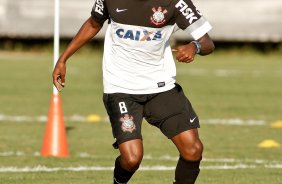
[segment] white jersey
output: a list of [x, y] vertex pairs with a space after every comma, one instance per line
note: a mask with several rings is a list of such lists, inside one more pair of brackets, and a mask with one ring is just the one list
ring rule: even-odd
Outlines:
[[158, 93], [172, 89], [175, 85], [176, 69], [173, 57], [169, 43], [170, 38], [174, 31], [180, 28], [191, 34], [194, 39], [198, 39], [208, 32], [211, 28], [210, 24], [199, 12], [195, 7], [190, 0], [151, 0], [147, 2], [140, 0], [97, 0], [94, 5], [92, 11], [92, 18], [97, 22], [102, 24], [107, 18], [110, 22], [106, 32], [105, 39], [103, 63], [103, 75], [104, 93], [117, 93], [140, 94], [145, 94]]

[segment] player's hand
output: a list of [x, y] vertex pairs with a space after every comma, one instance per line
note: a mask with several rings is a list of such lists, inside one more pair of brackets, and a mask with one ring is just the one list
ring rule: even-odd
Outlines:
[[179, 46], [173, 49], [172, 48], [172, 52], [175, 52], [176, 54], [176, 59], [180, 62], [189, 63], [193, 61], [196, 54], [197, 49], [195, 45], [196, 44], [190, 43], [188, 44]]
[[55, 87], [56, 87], [58, 91], [61, 91], [65, 86], [65, 78], [66, 70], [66, 66], [65, 62], [58, 60], [58, 62], [57, 62], [53, 71], [53, 83]]

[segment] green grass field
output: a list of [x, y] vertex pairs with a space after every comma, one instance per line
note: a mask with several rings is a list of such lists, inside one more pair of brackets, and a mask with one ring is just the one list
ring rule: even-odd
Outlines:
[[[118, 151], [111, 148], [113, 140], [110, 126], [102, 102], [102, 80], [101, 63], [102, 51], [98, 49], [90, 53], [82, 52], [76, 54], [69, 62], [66, 86], [61, 93], [69, 149], [71, 154], [71, 158], [42, 158], [40, 154], [45, 126], [45, 120], [48, 112], [52, 91], [52, 54], [45, 52], [0, 52], [0, 178], [0, 183], [7, 184], [66, 184], [103, 184], [112, 183], [112, 173], [111, 168]], [[205, 146], [204, 157], [202, 164], [202, 170], [197, 182], [199, 184], [275, 184], [282, 183], [282, 148], [278, 146], [271, 148], [261, 148], [257, 145], [265, 140], [271, 139], [282, 146], [282, 128], [272, 128], [270, 124], [282, 120], [282, 53], [272, 53], [264, 54], [238, 50], [225, 52], [221, 50], [208, 57], [197, 57], [195, 62], [191, 64], [177, 64], [178, 72], [178, 81], [183, 87], [200, 118], [202, 123], [200, 134]], [[172, 143], [168, 140], [155, 128], [143, 122], [143, 133], [145, 152], [141, 170], [136, 173], [130, 183], [139, 184], [167, 184], [172, 183], [174, 174], [173, 168], [176, 163], [178, 154]], [[87, 117], [94, 114], [101, 117], [100, 121], [93, 123], [87, 121]], [[158, 166], [163, 166], [164, 170], [157, 170]], [[100, 168], [105, 170], [96, 171]], [[148, 172], [147, 168], [153, 169]]]

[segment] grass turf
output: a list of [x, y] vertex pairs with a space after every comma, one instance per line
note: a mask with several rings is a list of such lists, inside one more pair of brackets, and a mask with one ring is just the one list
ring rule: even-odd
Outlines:
[[[203, 169], [198, 180], [198, 184], [261, 183], [281, 183], [281, 169], [270, 169], [265, 166], [269, 164], [282, 164], [281, 148], [262, 149], [257, 146], [264, 139], [273, 139], [282, 145], [281, 129], [274, 129], [269, 126], [272, 121], [281, 120], [282, 104], [281, 94], [282, 86], [281, 53], [263, 54], [251, 52], [228, 51], [228, 52], [219, 51], [208, 57], [197, 57], [195, 62], [191, 64], [177, 64], [178, 72], [178, 81], [183, 87], [187, 95], [192, 102], [195, 109], [201, 119], [224, 119], [261, 120], [265, 121], [267, 125], [259, 126], [247, 126], [213, 125], [203, 124], [200, 133], [205, 146]], [[112, 140], [110, 125], [105, 119], [99, 123], [75, 122], [66, 122], [68, 141], [71, 157], [66, 159], [50, 158], [43, 158], [38, 156], [41, 146], [45, 127], [45, 123], [35, 122], [21, 122], [1, 120], [0, 125], [0, 168], [14, 167], [18, 168], [44, 166], [51, 168], [61, 168], [85, 166], [92, 166], [111, 167], [118, 152], [111, 147]], [[0, 81], [1, 85], [0, 106], [0, 114], [12, 116], [22, 115], [33, 116], [47, 115], [52, 91], [51, 73], [52, 69], [52, 55], [48, 53], [40, 53], [0, 52]], [[106, 116], [102, 101], [101, 50], [94, 50], [93, 53], [78, 53], [69, 61], [66, 87], [61, 94], [65, 116], [97, 114], [102, 117]], [[95, 183], [99, 184], [111, 183], [112, 171], [59, 171], [57, 172], [0, 172], [0, 183]], [[178, 154], [174, 147], [158, 130], [144, 122], [143, 129], [145, 156], [141, 166], [151, 166], [162, 165], [171, 167], [176, 164], [176, 160], [163, 157], [176, 158]], [[168, 171], [138, 171], [130, 183], [145, 184], [173, 183], [173, 170]], [[226, 170], [220, 169], [204, 169], [208, 167], [223, 166], [230, 166], [243, 165], [256, 166], [252, 168]], [[223, 158], [236, 160], [233, 162], [219, 160]], [[211, 162], [207, 159], [216, 159]], [[4, 156], [11, 151], [12, 154]]]

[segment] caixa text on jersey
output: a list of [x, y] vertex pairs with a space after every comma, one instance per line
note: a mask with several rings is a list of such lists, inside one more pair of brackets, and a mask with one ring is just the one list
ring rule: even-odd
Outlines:
[[145, 30], [140, 31], [132, 30], [125, 30], [121, 28], [116, 30], [116, 34], [119, 38], [132, 40], [137, 41], [145, 41], [160, 40], [162, 38], [162, 34], [161, 31], [160, 31], [153, 32]]

